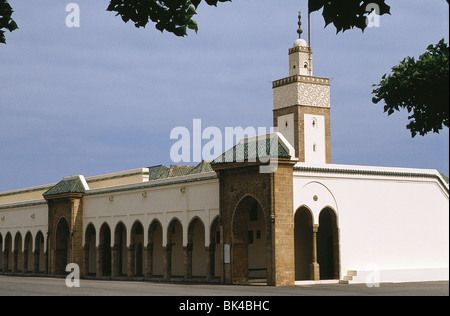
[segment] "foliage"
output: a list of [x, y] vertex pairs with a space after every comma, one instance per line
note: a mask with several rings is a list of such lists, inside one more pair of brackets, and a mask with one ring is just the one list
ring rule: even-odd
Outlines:
[[15, 21], [11, 17], [13, 12], [12, 8], [6, 0], [0, 0], [0, 44], [6, 44], [5, 31], [4, 29], [8, 30], [11, 32], [18, 28], [18, 27]]
[[[198, 27], [196, 21], [192, 19], [196, 12], [201, 0], [111, 0], [107, 10], [117, 12], [121, 17], [124, 22], [133, 21], [136, 27], [144, 27], [148, 24], [150, 20], [154, 23], [156, 28], [162, 32], [165, 30], [178, 36], [183, 36], [187, 35], [187, 28], [198, 32]], [[205, 0], [207, 4], [217, 6], [217, 2], [224, 2], [232, 0]]]
[[398, 65], [393, 67], [390, 75], [384, 75], [381, 82], [377, 85], [373, 85], [376, 89], [371, 92], [375, 95], [372, 102], [377, 103], [384, 99], [385, 104], [384, 111], [389, 115], [401, 109], [406, 109], [410, 115], [408, 118], [410, 121], [406, 127], [410, 130], [413, 138], [418, 132], [422, 137], [429, 132], [439, 133], [443, 126], [449, 127], [449, 48], [443, 38], [436, 46], [429, 45], [425, 53], [421, 55], [417, 61], [412, 57], [407, 57]]
[[372, 9], [375, 9], [377, 15], [390, 14], [390, 6], [386, 5], [385, 0], [344, 0], [346, 1], [338, 0], [308, 0], [309, 12], [313, 12], [318, 11], [323, 8], [322, 15], [325, 22], [325, 27], [332, 23], [335, 27], [337, 32], [344, 31], [355, 27], [361, 29], [363, 32], [367, 25], [366, 18]]
[[[108, 11], [114, 12], [121, 17], [124, 22], [132, 21], [137, 28], [146, 26], [151, 21], [158, 30], [170, 32], [178, 36], [186, 36], [188, 29], [198, 32], [198, 27], [197, 23], [193, 18], [197, 13], [197, 8], [203, 0], [109, 0]], [[342, 31], [355, 27], [359, 28], [363, 30], [367, 25], [366, 20], [368, 4], [376, 4], [379, 9], [378, 15], [389, 13], [390, 7], [385, 4], [385, 0], [308, 0], [309, 12], [317, 11], [323, 8], [323, 15], [326, 26], [333, 23], [337, 30], [337, 32]], [[5, 43], [3, 28], [12, 31], [16, 29], [17, 25], [11, 17], [12, 11], [11, 7], [6, 0], [0, 0], [0, 43]], [[232, 0], [204, 0], [209, 6], [216, 6], [220, 2], [228, 2]]]

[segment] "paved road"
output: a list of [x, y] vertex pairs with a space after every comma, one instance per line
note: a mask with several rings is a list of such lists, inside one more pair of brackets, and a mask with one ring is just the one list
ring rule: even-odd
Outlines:
[[65, 278], [29, 277], [7, 276], [0, 275], [0, 296], [401, 296], [421, 296], [425, 295], [436, 296], [449, 296], [449, 281], [435, 282], [405, 283], [381, 283], [379, 288], [374, 287], [370, 288], [363, 284], [351, 284], [347, 285], [335, 284], [321, 284], [290, 287], [271, 287], [260, 285], [221, 285], [199, 284], [174, 284], [151, 282], [96, 280], [80, 279], [80, 287], [67, 288]]

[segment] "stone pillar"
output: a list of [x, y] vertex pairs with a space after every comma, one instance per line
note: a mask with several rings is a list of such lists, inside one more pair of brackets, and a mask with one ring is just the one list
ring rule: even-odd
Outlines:
[[206, 279], [209, 280], [213, 279], [215, 274], [215, 244], [213, 243], [211, 243], [209, 247], [205, 247], [206, 255], [207, 253], [206, 260]]
[[16, 248], [13, 252], [13, 257], [12, 268], [11, 272], [14, 273], [18, 272], [17, 271], [18, 257], [18, 251]]
[[149, 278], [153, 277], [153, 244], [148, 243], [147, 245], [145, 253], [146, 253], [146, 262], [144, 274], [145, 278]]
[[318, 225], [313, 225], [312, 248], [312, 262], [310, 266], [310, 278], [315, 281], [320, 280], [320, 269], [319, 265], [317, 261], [317, 239]]
[[84, 257], [83, 259], [84, 263], [83, 268], [82, 266], [83, 271], [81, 271], [81, 275], [85, 276], [89, 274], [89, 244], [85, 244], [84, 249]]
[[28, 268], [28, 249], [26, 246], [25, 249], [22, 253], [22, 274], [25, 274], [27, 272]]
[[111, 256], [112, 263], [111, 264], [111, 277], [114, 278], [119, 276], [119, 264], [118, 259], [119, 261], [118, 254], [118, 250], [116, 246], [113, 246], [111, 250], [112, 255]]
[[8, 270], [8, 259], [9, 261], [8, 254], [9, 250], [7, 249], [5, 249], [3, 253], [3, 260], [4, 258], [3, 263], [3, 272], [7, 272]]
[[33, 254], [33, 272], [34, 274], [38, 274], [39, 272], [39, 263], [40, 259], [39, 255], [40, 251], [39, 249], [36, 249]]
[[171, 267], [172, 247], [171, 245], [167, 245], [163, 250], [164, 256], [164, 279], [170, 279], [171, 277]]
[[135, 248], [136, 248], [134, 244], [131, 244], [128, 248], [127, 267], [127, 273], [129, 278], [131, 278], [135, 276], [135, 255], [136, 251]]
[[96, 247], [97, 256], [96, 269], [96, 276], [98, 277], [103, 276], [103, 262], [104, 250], [104, 246], [101, 244]]
[[188, 279], [192, 278], [192, 253], [193, 245], [188, 243], [186, 247], [183, 247], [184, 257], [184, 280], [188, 280]]

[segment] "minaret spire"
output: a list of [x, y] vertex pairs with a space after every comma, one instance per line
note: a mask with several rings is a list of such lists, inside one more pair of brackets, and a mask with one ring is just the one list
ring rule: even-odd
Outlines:
[[301, 13], [299, 10], [298, 19], [298, 24], [299, 28], [298, 28], [297, 32], [299, 35], [299, 39], [301, 39], [301, 35], [303, 32], [303, 30], [301, 28], [302, 23], [301, 20]]

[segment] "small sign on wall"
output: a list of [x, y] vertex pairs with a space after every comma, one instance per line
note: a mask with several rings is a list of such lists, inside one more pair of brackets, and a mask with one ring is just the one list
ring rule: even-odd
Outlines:
[[230, 262], [230, 244], [224, 244], [224, 262], [225, 264], [229, 264]]

